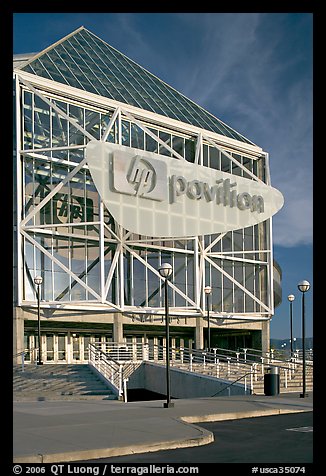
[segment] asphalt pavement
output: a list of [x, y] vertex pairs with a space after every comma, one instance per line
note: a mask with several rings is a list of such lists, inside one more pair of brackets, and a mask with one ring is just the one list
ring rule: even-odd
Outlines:
[[200, 422], [224, 421], [245, 418], [313, 411], [313, 393], [301, 399], [299, 393], [272, 396], [256, 395], [173, 400], [174, 408], [163, 408], [164, 400], [143, 401], [127, 403], [113, 400], [50, 400], [13, 403], [13, 463], [57, 463], [87, 460], [170, 449], [199, 446], [211, 443], [214, 439], [213, 433], [200, 426]]
[[[258, 464], [269, 464], [274, 463], [299, 467], [297, 463], [304, 463], [305, 469], [300, 472], [294, 468], [286, 470], [302, 474], [309, 474], [307, 467], [318, 461], [318, 444], [313, 448], [314, 433], [313, 422], [313, 412], [303, 412], [255, 418], [248, 418], [224, 421], [200, 423], [200, 426], [214, 433], [214, 442], [206, 445], [128, 455], [92, 460], [84, 460], [76, 463], [95, 464], [117, 464], [122, 466], [126, 463], [140, 465], [163, 464], [191, 464], [195, 463], [202, 467], [202, 463], [242, 464], [241, 472], [234, 472], [242, 476], [246, 475], [245, 469], [251, 474], [250, 467], [244, 468], [250, 462], [254, 467]], [[75, 463], [65, 463], [69, 465]]]

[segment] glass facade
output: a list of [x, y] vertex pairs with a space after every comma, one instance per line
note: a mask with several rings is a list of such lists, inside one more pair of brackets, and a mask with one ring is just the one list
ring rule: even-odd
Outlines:
[[[86, 30], [82, 28], [26, 62], [20, 61], [15, 72], [15, 113], [16, 127], [14, 160], [17, 190], [14, 211], [17, 222], [15, 239], [18, 244], [14, 263], [16, 271], [15, 304], [18, 308], [36, 308], [36, 292], [33, 280], [36, 275], [42, 275], [41, 300], [51, 318], [58, 309], [70, 313], [71, 322], [76, 311], [82, 324], [65, 332], [65, 326], [53, 321], [44, 322], [43, 346], [47, 349], [47, 359], [65, 360], [68, 351], [86, 359], [87, 342], [97, 338], [87, 316], [97, 312], [105, 312], [104, 321], [117, 313], [124, 318], [124, 335], [128, 340], [134, 333], [134, 324], [145, 326], [147, 335], [160, 341], [163, 337], [164, 296], [162, 279], [157, 269], [164, 261], [172, 264], [173, 272], [169, 285], [170, 314], [174, 327], [171, 332], [176, 342], [190, 342], [193, 337], [187, 319], [204, 318], [207, 308], [204, 286], [211, 285], [210, 310], [213, 331], [227, 319], [242, 323], [266, 320], [273, 314], [273, 265], [270, 220], [227, 233], [175, 238], [160, 238], [137, 235], [119, 225], [104, 206], [90, 175], [85, 154], [86, 146], [90, 140], [95, 139], [164, 155], [173, 160], [183, 160], [237, 176], [270, 184], [267, 154], [254, 144]], [[29, 314], [25, 338], [30, 350], [34, 346], [35, 323]], [[112, 319], [100, 332], [98, 339], [112, 339]], [[235, 333], [235, 341], [251, 346], [246, 333]], [[89, 93], [96, 94], [96, 101], [91, 101]], [[73, 94], [66, 86], [78, 88]], [[149, 119], [148, 110], [154, 115]]]
[[41, 56], [34, 59], [27, 65], [22, 66], [22, 70], [45, 78], [108, 98], [190, 124], [245, 142], [253, 144], [249, 140], [153, 75], [83, 27], [45, 51]]
[[[37, 94], [24, 88], [22, 92], [22, 119], [23, 217], [27, 217], [59, 184], [64, 184], [25, 225], [23, 301], [31, 301], [36, 297], [32, 277], [38, 274], [43, 276], [43, 300], [50, 302], [80, 302], [103, 298], [117, 307], [163, 307], [162, 284], [158, 276], [153, 273], [163, 261], [170, 261], [174, 270], [172, 280], [176, 288], [171, 291], [172, 306], [176, 308], [196, 308], [199, 303], [195, 284], [201, 257], [205, 259], [205, 267], [199, 272], [212, 287], [212, 311], [240, 314], [264, 312], [269, 304], [267, 288], [268, 264], [268, 231], [266, 222], [243, 229], [222, 234], [179, 240], [161, 240], [127, 233], [122, 259], [116, 260], [121, 242], [117, 237], [118, 227], [104, 206], [101, 210], [100, 198], [92, 181], [86, 164], [67, 181], [67, 178], [84, 159], [87, 137], [73, 125], [77, 123], [94, 138], [101, 139], [115, 111], [92, 108], [70, 102], [66, 99], [55, 99], [44, 92]], [[143, 127], [120, 115], [113, 124], [107, 141], [154, 152], [172, 157], [174, 150], [189, 162], [195, 162], [198, 137], [174, 131], [166, 127]], [[265, 159], [223, 150], [203, 141], [202, 150], [197, 159], [202, 165], [252, 179], [251, 175], [263, 178], [265, 174]], [[110, 286], [100, 281], [110, 275]], [[154, 136], [162, 140], [169, 148], [156, 140]], [[105, 295], [100, 292], [106, 286]]]

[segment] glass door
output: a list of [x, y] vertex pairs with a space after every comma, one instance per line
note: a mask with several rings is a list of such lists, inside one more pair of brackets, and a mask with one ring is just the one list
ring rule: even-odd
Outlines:
[[81, 359], [81, 347], [80, 343], [81, 337], [77, 334], [73, 333], [72, 335], [73, 353], [73, 361], [75, 362], [79, 362]]
[[46, 361], [53, 361], [54, 359], [54, 335], [52, 334], [47, 334], [46, 337]]
[[58, 334], [58, 361], [66, 361], [66, 342], [67, 338], [65, 334]]
[[89, 335], [85, 335], [83, 336], [84, 342], [84, 361], [88, 361], [89, 357], [89, 351], [88, 347], [91, 339], [91, 336]]
[[24, 352], [25, 352], [24, 356], [24, 360], [27, 361], [31, 361], [31, 355], [30, 348], [31, 350], [30, 339], [31, 341], [30, 336], [29, 334], [25, 334], [24, 337]]

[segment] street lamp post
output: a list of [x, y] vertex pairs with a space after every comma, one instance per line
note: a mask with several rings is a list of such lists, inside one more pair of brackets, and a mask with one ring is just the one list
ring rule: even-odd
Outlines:
[[212, 291], [212, 289], [210, 286], [206, 286], [204, 289], [207, 299], [207, 322], [208, 340], [208, 350], [209, 350], [211, 346], [210, 343], [210, 324], [209, 307], [209, 297]]
[[309, 394], [306, 394], [306, 378], [305, 357], [305, 293], [309, 290], [310, 286], [309, 282], [305, 280], [298, 282], [298, 288], [302, 293], [302, 347], [303, 357], [302, 355], [303, 361], [303, 391], [300, 395], [301, 398], [305, 398]]
[[173, 270], [172, 266], [168, 263], [163, 263], [159, 268], [160, 275], [164, 278], [165, 300], [165, 310], [166, 332], [166, 395], [167, 401], [163, 404], [164, 408], [174, 407], [174, 405], [171, 401], [170, 392], [170, 360], [169, 329], [169, 317], [168, 294], [168, 285], [167, 281]]
[[41, 341], [40, 322], [40, 287], [42, 283], [43, 279], [41, 276], [36, 276], [34, 279], [34, 283], [36, 284], [37, 288], [38, 311], [38, 360], [37, 365], [42, 365], [43, 363], [41, 359]]
[[288, 300], [290, 303], [290, 352], [291, 352], [290, 356], [292, 359], [293, 353], [293, 302], [295, 298], [296, 297], [292, 294], [291, 294], [289, 295], [288, 296]]

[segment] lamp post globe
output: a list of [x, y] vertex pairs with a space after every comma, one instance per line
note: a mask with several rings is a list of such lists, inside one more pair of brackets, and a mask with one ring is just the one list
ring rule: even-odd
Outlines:
[[300, 393], [300, 398], [305, 398], [307, 396], [306, 391], [306, 378], [305, 345], [305, 294], [310, 288], [310, 284], [307, 280], [303, 280], [298, 283], [298, 287], [299, 291], [302, 293], [302, 354], [303, 382], [303, 390], [301, 395]]
[[310, 288], [310, 284], [307, 280], [303, 280], [298, 283], [298, 289], [303, 293], [307, 292]]
[[165, 314], [166, 336], [166, 397], [167, 401], [163, 404], [164, 408], [169, 408], [174, 406], [174, 403], [171, 402], [170, 389], [170, 348], [169, 339], [170, 341], [169, 334], [169, 316], [168, 293], [168, 279], [171, 275], [173, 271], [171, 264], [167, 263], [163, 263], [158, 269], [160, 275], [164, 278], [165, 300]]
[[43, 280], [42, 276], [37, 275], [34, 279], [34, 283], [37, 287], [37, 292], [38, 312], [38, 358], [37, 365], [42, 365], [43, 363], [41, 357], [42, 353], [41, 348], [41, 341], [40, 322], [40, 287], [42, 284]]
[[169, 277], [172, 273], [173, 269], [171, 265], [172, 264], [167, 263], [163, 263], [158, 269], [161, 276], [165, 278]]
[[34, 279], [34, 283], [39, 286], [40, 285], [42, 284], [43, 280], [42, 276], [36, 276]]

